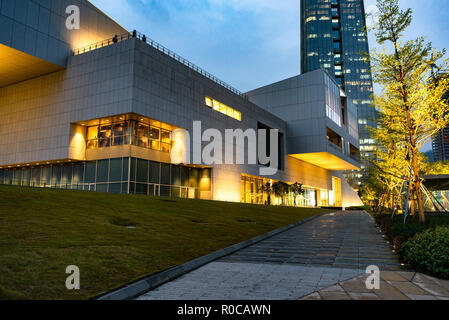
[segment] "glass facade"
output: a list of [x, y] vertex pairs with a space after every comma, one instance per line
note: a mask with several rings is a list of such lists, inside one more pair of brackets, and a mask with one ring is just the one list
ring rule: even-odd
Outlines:
[[[432, 148], [434, 161], [449, 161], [449, 125], [448, 125], [436, 134], [432, 136]], [[445, 99], [449, 100], [449, 91], [445, 95]], [[438, 77], [449, 77], [449, 75], [444, 74]]]
[[365, 29], [366, 24], [363, 0], [301, 0], [301, 63], [302, 74], [319, 69], [324, 69], [331, 75], [344, 90], [348, 97], [354, 104], [357, 110], [359, 136], [362, 150], [365, 150], [364, 156], [371, 157], [374, 144], [367, 127], [376, 127], [376, 112], [372, 105], [372, 96], [373, 90], [372, 77], [369, 66], [360, 52], [369, 53], [368, 39]]
[[325, 74], [326, 98], [326, 116], [330, 119], [340, 127], [342, 126], [342, 107], [340, 95], [340, 90], [337, 85], [335, 85], [333, 81]]
[[171, 148], [171, 131], [163, 129], [163, 128], [140, 121], [132, 120], [113, 122], [106, 120], [99, 124], [87, 127], [86, 143], [87, 149], [94, 149], [114, 146], [127, 145], [134, 145], [164, 152], [170, 152]]
[[170, 197], [193, 198], [191, 199], [208, 198], [211, 188], [211, 168], [195, 168], [175, 165], [127, 157], [85, 162], [54, 164], [42, 166], [0, 169], [0, 184], [32, 187], [53, 188], [105, 192]]
[[[270, 200], [271, 205], [281, 205], [303, 207], [307, 207], [328, 206], [329, 190], [318, 190], [313, 188], [303, 187], [304, 192], [302, 195], [296, 196], [291, 193], [289, 193], [282, 197], [275, 196], [275, 195], [271, 193]], [[269, 183], [274, 183], [275, 181], [265, 178], [247, 175], [242, 175], [241, 182], [241, 203], [258, 204], [268, 204], [268, 193], [264, 192], [263, 186]]]

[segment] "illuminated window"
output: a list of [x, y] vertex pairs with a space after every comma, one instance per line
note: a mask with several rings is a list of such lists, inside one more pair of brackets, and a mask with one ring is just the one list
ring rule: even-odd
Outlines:
[[116, 146], [125, 145], [132, 145], [164, 152], [171, 152], [171, 131], [157, 127], [161, 125], [158, 121], [156, 127], [153, 122], [149, 123], [144, 123], [144, 118], [140, 121], [132, 120], [115, 122], [111, 121], [111, 123], [106, 124], [90, 126], [87, 127], [86, 145], [87, 149], [92, 149]]
[[213, 104], [212, 99], [206, 97], [206, 104], [207, 106], [212, 108], [213, 106]]
[[309, 16], [306, 20], [306, 23], [312, 21], [316, 21], [316, 17], [314, 16], [310, 17]]
[[208, 97], [205, 98], [205, 103], [207, 107], [211, 108], [216, 111], [226, 115], [239, 121], [241, 121], [241, 112], [238, 111], [228, 106]]
[[87, 131], [87, 149], [94, 149], [98, 147], [98, 127], [89, 127]]

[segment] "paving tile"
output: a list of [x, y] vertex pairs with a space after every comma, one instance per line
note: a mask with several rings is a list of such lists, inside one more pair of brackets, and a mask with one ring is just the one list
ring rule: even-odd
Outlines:
[[377, 295], [373, 293], [356, 293], [348, 292], [349, 296], [354, 300], [377, 300], [379, 299]]
[[332, 286], [325, 289], [321, 290], [321, 292], [345, 292], [343, 288], [338, 284], [333, 286]]
[[381, 281], [379, 290], [375, 290], [374, 292], [380, 299], [385, 300], [410, 300], [407, 296], [402, 293], [401, 291], [387, 283], [388, 282]]
[[413, 278], [413, 282], [416, 283], [424, 283], [435, 284], [441, 287], [447, 289], [445, 290], [449, 291], [449, 280], [445, 280], [436, 278], [431, 276], [422, 274], [420, 273], [416, 273], [415, 277]]
[[388, 283], [401, 291], [402, 293], [406, 294], [421, 295], [425, 295], [429, 293], [427, 292], [415, 284], [411, 282], [395, 281], [387, 281]]
[[393, 281], [400, 282], [407, 281], [407, 279], [401, 276], [399, 273], [391, 271], [381, 271], [380, 275], [381, 279], [388, 281]]
[[341, 283], [340, 284], [343, 289], [348, 292], [361, 293], [371, 293], [372, 291], [373, 290], [367, 289], [365, 282], [363, 282], [357, 279], [350, 279], [352, 280], [348, 280]]
[[396, 271], [396, 273], [400, 275], [402, 277], [409, 281], [411, 281], [413, 278], [415, 274], [415, 272], [401, 271]]
[[417, 283], [426, 283], [435, 284], [435, 281], [431, 278], [421, 273], [416, 273], [412, 281], [412, 282]]
[[322, 300], [321, 297], [319, 293], [315, 292], [315, 293], [308, 295], [299, 299], [300, 300]]
[[351, 297], [347, 294], [344, 292], [320, 292], [320, 295], [323, 300], [351, 300]]
[[440, 300], [436, 297], [431, 295], [419, 295], [407, 294], [408, 297], [412, 300]]
[[418, 286], [427, 292], [433, 295], [448, 297], [449, 297], [449, 293], [447, 289], [436, 284], [437, 283], [432, 283], [424, 282], [422, 283], [416, 283], [417, 287]]

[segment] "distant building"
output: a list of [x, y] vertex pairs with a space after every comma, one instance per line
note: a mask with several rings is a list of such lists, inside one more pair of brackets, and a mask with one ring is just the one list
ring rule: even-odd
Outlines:
[[[438, 133], [433, 136], [432, 138], [432, 142], [433, 160], [436, 161], [449, 161], [449, 125], [442, 130]], [[448, 99], [449, 99], [449, 92], [444, 96]]]
[[302, 74], [319, 69], [324, 69], [334, 78], [357, 108], [360, 140], [360, 150], [363, 156], [371, 158], [375, 142], [371, 137], [367, 127], [376, 127], [376, 113], [372, 105], [373, 83], [369, 65], [365, 62], [361, 52], [369, 53], [368, 38], [365, 29], [366, 24], [364, 4], [363, 0], [301, 0], [301, 63]]
[[449, 161], [449, 126], [447, 126], [442, 130], [436, 134], [432, 137], [432, 145], [433, 157], [434, 161]]

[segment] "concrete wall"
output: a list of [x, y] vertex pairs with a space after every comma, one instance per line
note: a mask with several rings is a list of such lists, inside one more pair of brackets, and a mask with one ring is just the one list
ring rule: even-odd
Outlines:
[[[215, 83], [140, 41], [136, 40], [134, 89], [133, 112], [171, 124], [186, 129], [191, 132], [193, 120], [201, 121], [203, 125], [203, 130], [214, 127], [224, 133], [225, 129], [239, 129], [257, 128], [257, 123], [261, 122], [270, 127], [277, 128], [284, 134], [284, 138], [290, 136], [285, 122], [278, 117], [236, 94], [220, 86]], [[258, 165], [222, 165], [213, 167], [214, 199], [220, 198], [224, 200], [240, 201], [241, 175], [243, 173], [256, 176], [260, 176]], [[294, 182], [299, 182], [309, 186], [326, 189], [331, 189], [331, 179], [329, 171], [286, 156], [284, 160], [285, 170], [270, 178]], [[205, 100], [206, 95], [213, 98], [241, 112], [243, 117], [241, 122], [206, 107]], [[257, 152], [256, 146], [249, 146], [250, 152]], [[202, 143], [204, 147], [208, 143]]]
[[[317, 70], [312, 72], [294, 77], [266, 86], [250, 91], [246, 94], [251, 101], [286, 121], [288, 134], [287, 143], [287, 153], [293, 154], [323, 152], [327, 151], [326, 127], [328, 127], [358, 148], [359, 144], [357, 133], [352, 131], [353, 135], [349, 135], [349, 130], [347, 126], [340, 126], [331, 120], [326, 115], [326, 85], [325, 80], [339, 92], [337, 86], [323, 70]], [[352, 129], [354, 127], [352, 122], [357, 121], [356, 116], [351, 114], [350, 120]], [[353, 112], [355, 108], [349, 108]], [[345, 160], [353, 161], [345, 157]], [[342, 154], [336, 154], [338, 157]], [[336, 99], [340, 99], [339, 95]]]
[[[117, 34], [126, 33], [124, 29], [86, 0], [0, 0], [0, 43], [26, 53], [61, 66], [66, 66], [72, 50], [99, 41], [110, 38]], [[80, 30], [68, 30], [65, 26], [67, 17], [66, 8], [70, 5], [77, 5], [80, 9]]]
[[67, 70], [58, 72], [5, 87], [0, 89], [0, 110], [2, 114], [0, 118], [0, 163], [3, 165], [65, 159], [69, 158], [69, 143], [71, 139], [71, 123], [117, 114], [132, 112], [133, 54], [132, 47], [124, 42], [86, 54], [74, 57], [69, 63]]

